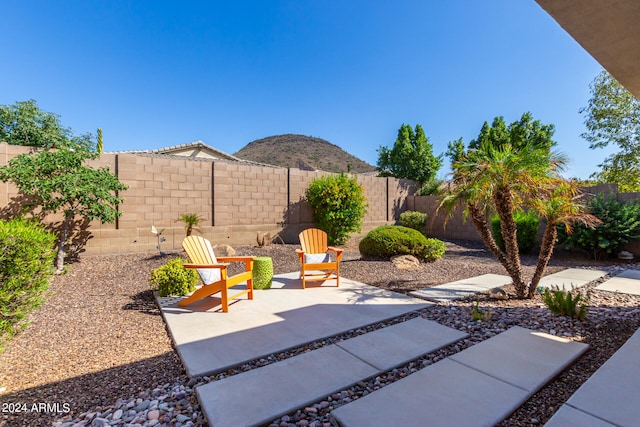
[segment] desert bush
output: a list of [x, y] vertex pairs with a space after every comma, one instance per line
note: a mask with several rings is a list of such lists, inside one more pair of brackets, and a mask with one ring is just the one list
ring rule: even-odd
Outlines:
[[568, 234], [564, 228], [559, 229], [558, 240], [560, 245], [569, 250], [575, 249], [587, 252], [596, 260], [614, 254], [626, 243], [640, 237], [640, 205], [635, 201], [619, 202], [615, 196], [606, 197], [601, 193], [589, 201], [589, 211], [603, 222], [594, 228], [581, 225], [577, 225], [573, 227], [571, 234]]
[[418, 231], [411, 228], [400, 226], [381, 226], [369, 232], [361, 241], [359, 245], [359, 249], [361, 254], [366, 257], [390, 257], [396, 255], [407, 254], [412, 255], [429, 260], [433, 260], [441, 258], [445, 251], [445, 246], [443, 242], [437, 239], [428, 238]]
[[416, 196], [440, 195], [442, 194], [444, 181], [435, 178], [428, 181], [421, 186], [416, 192]]
[[[516, 237], [520, 254], [521, 253], [528, 253], [535, 247], [540, 223], [538, 216], [534, 214], [521, 211], [514, 212], [514, 219], [517, 229], [517, 233]], [[492, 234], [497, 244], [503, 252], [505, 249], [500, 227], [501, 223], [500, 219], [497, 214], [491, 217]]]
[[182, 296], [194, 291], [198, 280], [198, 275], [195, 269], [188, 269], [184, 268], [184, 261], [180, 258], [172, 258], [164, 265], [152, 270], [150, 280], [150, 287], [153, 291], [157, 289], [159, 295], [163, 297], [170, 296]]
[[329, 245], [343, 245], [349, 238], [350, 233], [360, 231], [362, 221], [366, 212], [367, 206], [363, 187], [358, 183], [356, 178], [345, 174], [338, 175], [328, 175], [313, 180], [306, 192], [306, 199], [313, 212], [313, 219], [317, 226], [327, 233]]
[[401, 226], [411, 228], [420, 231], [422, 234], [426, 234], [426, 226], [428, 218], [428, 214], [422, 212], [414, 211], [405, 211], [400, 214], [399, 222]]
[[7, 221], [0, 220], [0, 351], [10, 341], [12, 337], [27, 325], [26, 317], [32, 311], [43, 303], [54, 272], [55, 243], [55, 236], [42, 228], [36, 223], [20, 218]]
[[582, 320], [586, 317], [589, 296], [588, 294], [584, 295], [574, 290], [574, 292], [565, 290], [564, 287], [561, 291], [558, 286], [552, 286], [552, 289], [545, 289], [543, 295], [543, 300], [548, 309], [553, 313], [559, 315], [563, 315]]

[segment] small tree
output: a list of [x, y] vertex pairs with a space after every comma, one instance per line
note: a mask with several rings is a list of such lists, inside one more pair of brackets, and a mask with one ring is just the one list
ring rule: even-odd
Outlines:
[[306, 199], [309, 205], [313, 210], [313, 218], [318, 227], [327, 233], [329, 243], [338, 245], [346, 243], [351, 232], [359, 232], [367, 207], [366, 200], [363, 187], [358, 183], [356, 178], [345, 174], [330, 175], [313, 180], [306, 192]]
[[588, 106], [581, 109], [580, 113], [585, 115], [585, 124], [588, 131], [581, 135], [589, 144], [589, 148], [594, 149], [607, 147], [611, 144], [617, 146], [620, 151], [609, 156], [599, 165], [602, 169], [591, 176], [602, 182], [619, 184], [620, 191], [627, 192], [640, 191], [640, 115], [640, 101], [628, 91], [612, 76], [606, 71], [602, 71], [590, 85], [591, 95]]
[[409, 125], [403, 124], [399, 130], [397, 138], [392, 149], [385, 147], [378, 148], [378, 156], [377, 169], [383, 173], [389, 173], [397, 178], [403, 178], [412, 179], [421, 183], [425, 183], [434, 179], [438, 171], [442, 165], [442, 158], [434, 156], [432, 150], [432, 146], [429, 142], [421, 125], [417, 124], [414, 131]]
[[61, 123], [58, 115], [40, 110], [35, 100], [29, 100], [22, 102], [17, 102], [12, 105], [0, 105], [0, 141], [13, 145], [31, 146], [43, 148], [58, 148], [71, 145], [81, 146], [91, 151], [95, 148], [89, 133], [79, 136], [73, 136], [71, 129], [64, 127]]
[[184, 228], [187, 236], [191, 236], [193, 231], [201, 231], [199, 225], [203, 222], [203, 218], [196, 213], [186, 213], [181, 215], [178, 221], [185, 223]]
[[55, 150], [44, 150], [33, 153], [19, 155], [10, 160], [8, 165], [0, 167], [0, 182], [12, 181], [20, 192], [28, 196], [29, 201], [24, 208], [31, 209], [40, 208], [42, 214], [62, 212], [64, 217], [58, 241], [58, 251], [56, 259], [56, 267], [58, 272], [63, 270], [67, 241], [72, 231], [71, 227], [76, 216], [82, 217], [88, 220], [98, 220], [104, 224], [113, 222], [121, 215], [116, 206], [124, 200], [117, 192], [127, 189], [107, 168], [94, 169], [84, 163], [88, 160], [97, 158], [98, 154], [79, 146], [72, 148], [65, 147]]

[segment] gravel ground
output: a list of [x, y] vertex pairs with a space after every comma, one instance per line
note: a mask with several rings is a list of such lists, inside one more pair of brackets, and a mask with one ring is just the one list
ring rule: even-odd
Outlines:
[[[551, 333], [588, 343], [591, 347], [584, 356], [536, 394], [500, 425], [517, 426], [544, 424], [566, 399], [640, 327], [640, 297], [592, 291], [588, 319], [582, 322], [551, 315], [539, 299], [496, 301], [482, 295], [450, 304], [442, 304], [396, 319], [253, 362], [211, 377], [188, 379], [172, 346], [164, 324], [148, 286], [149, 270], [163, 264], [173, 255], [128, 254], [84, 258], [69, 267], [69, 273], [55, 278], [45, 304], [31, 315], [31, 325], [16, 337], [0, 357], [0, 426], [159, 425], [183, 426], [206, 425], [193, 391], [197, 385], [267, 364], [418, 315], [470, 333], [469, 338], [389, 372], [323, 399], [314, 405], [273, 421], [272, 426], [327, 426], [331, 409], [354, 400], [441, 359], [516, 325]], [[347, 246], [341, 269], [344, 277], [403, 293], [451, 281], [488, 273], [505, 274], [504, 270], [480, 245], [467, 242], [447, 242], [447, 252], [442, 260], [421, 265], [418, 271], [400, 271], [387, 260], [361, 260], [356, 248]], [[275, 274], [298, 270], [295, 246], [275, 245], [267, 248], [239, 247], [237, 253], [273, 257]], [[568, 267], [603, 268], [613, 274], [624, 268], [640, 268], [638, 264], [598, 263], [557, 252], [547, 274]], [[476, 300], [483, 310], [491, 310], [492, 316], [489, 322], [473, 322], [469, 312]], [[524, 257], [524, 274], [532, 275], [535, 259]]]

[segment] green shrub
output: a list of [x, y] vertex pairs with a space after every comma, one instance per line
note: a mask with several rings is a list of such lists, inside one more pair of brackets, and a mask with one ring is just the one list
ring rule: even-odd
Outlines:
[[358, 183], [356, 178], [343, 174], [339, 175], [328, 175], [313, 180], [306, 192], [306, 199], [313, 212], [313, 219], [318, 227], [327, 233], [329, 244], [334, 245], [340, 245], [346, 243], [351, 232], [360, 232], [361, 224], [365, 214], [367, 206], [363, 187]]
[[198, 280], [198, 275], [195, 269], [188, 269], [184, 268], [182, 258], [172, 258], [164, 265], [152, 270], [150, 281], [150, 288], [153, 290], [157, 289], [159, 295], [163, 297], [170, 296], [182, 296], [194, 291]]
[[438, 195], [442, 194], [444, 181], [435, 178], [425, 183], [417, 190], [416, 195], [419, 196]]
[[589, 295], [584, 296], [580, 293], [575, 291], [573, 293], [564, 289], [560, 290], [557, 286], [552, 286], [552, 289], [545, 289], [543, 295], [543, 301], [552, 313], [559, 315], [563, 315], [582, 320], [586, 317]]
[[390, 257], [396, 255], [407, 254], [412, 255], [429, 260], [433, 260], [441, 258], [445, 251], [445, 246], [443, 242], [437, 239], [427, 238], [420, 232], [411, 228], [400, 226], [381, 226], [369, 232], [361, 241], [359, 245], [359, 249], [361, 254], [366, 257]]
[[420, 231], [422, 234], [426, 234], [426, 226], [428, 218], [428, 214], [422, 212], [414, 211], [405, 211], [400, 214], [399, 222], [401, 226], [411, 228]]
[[0, 349], [3, 349], [13, 336], [27, 325], [26, 316], [33, 310], [43, 303], [54, 272], [55, 243], [55, 235], [46, 231], [36, 223], [20, 218], [8, 221], [0, 220]]
[[559, 228], [558, 240], [565, 249], [577, 249], [587, 252], [595, 259], [613, 255], [626, 243], [640, 237], [640, 205], [635, 201], [620, 202], [613, 196], [606, 198], [602, 193], [589, 201], [589, 211], [603, 222], [593, 229], [582, 225], [575, 225], [569, 235], [563, 227]]
[[[540, 224], [539, 218], [534, 214], [521, 211], [514, 212], [514, 219], [517, 229], [517, 233], [516, 237], [519, 250], [520, 253], [529, 253], [535, 246]], [[505, 249], [500, 227], [501, 223], [500, 218], [495, 214], [491, 219], [492, 233], [497, 245], [504, 251]]]

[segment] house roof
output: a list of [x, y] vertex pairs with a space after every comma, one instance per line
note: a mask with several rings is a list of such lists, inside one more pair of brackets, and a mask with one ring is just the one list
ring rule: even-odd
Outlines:
[[245, 162], [243, 160], [216, 148], [208, 145], [201, 141], [195, 141], [188, 143], [182, 144], [155, 149], [149, 150], [133, 150], [119, 151], [119, 153], [134, 153], [157, 154], [166, 154], [182, 156], [193, 158], [213, 159], [239, 161]]
[[619, 82], [637, 98], [640, 99], [640, 2], [636, 0], [536, 0], [539, 5]]

